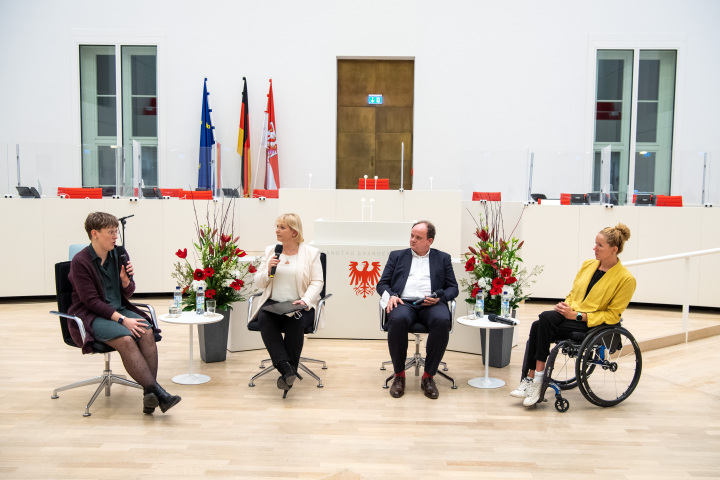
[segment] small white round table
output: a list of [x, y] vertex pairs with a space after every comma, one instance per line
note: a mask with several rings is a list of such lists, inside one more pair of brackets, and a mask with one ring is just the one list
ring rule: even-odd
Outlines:
[[193, 385], [202, 384], [210, 381], [210, 377], [202, 374], [197, 374], [193, 372], [193, 325], [214, 323], [223, 319], [222, 314], [204, 315], [199, 315], [192, 311], [181, 312], [180, 317], [172, 317], [168, 314], [160, 315], [158, 318], [163, 321], [169, 323], [187, 325], [189, 326], [189, 373], [178, 375], [171, 379], [175, 383], [186, 385]]
[[486, 315], [481, 318], [471, 318], [467, 316], [457, 319], [458, 323], [468, 326], [486, 329], [485, 340], [484, 358], [485, 368], [485, 376], [472, 379], [467, 382], [472, 387], [483, 389], [489, 389], [500, 388], [506, 384], [503, 380], [489, 377], [489, 363], [490, 353], [489, 342], [491, 330], [496, 329], [512, 328], [514, 326], [503, 323], [490, 321]]

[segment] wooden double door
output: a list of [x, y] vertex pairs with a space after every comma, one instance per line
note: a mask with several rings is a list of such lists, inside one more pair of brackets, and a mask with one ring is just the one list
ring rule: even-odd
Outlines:
[[[371, 179], [375, 176], [389, 179], [390, 189], [400, 189], [401, 175], [401, 150], [404, 142], [404, 189], [411, 189], [412, 185], [413, 129], [414, 67], [413, 60], [338, 60], [336, 168], [336, 189], [358, 189], [358, 179], [366, 175]], [[382, 105], [368, 105], [368, 95], [382, 94], [383, 98]]]

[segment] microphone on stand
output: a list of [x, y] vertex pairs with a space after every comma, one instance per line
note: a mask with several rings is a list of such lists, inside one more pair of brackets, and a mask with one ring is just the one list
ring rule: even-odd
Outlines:
[[[282, 254], [283, 249], [283, 245], [281, 244], [277, 244], [275, 248], [275, 258], [279, 259], [281, 252]], [[270, 278], [273, 278], [275, 274], [277, 266], [273, 266], [271, 269]]]

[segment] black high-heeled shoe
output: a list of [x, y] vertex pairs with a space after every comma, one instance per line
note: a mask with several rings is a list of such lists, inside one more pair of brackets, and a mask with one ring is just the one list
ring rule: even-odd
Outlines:
[[[144, 406], [145, 404], [145, 400], [152, 396], [156, 397], [156, 405], [160, 407], [161, 411], [164, 413], [181, 401], [181, 396], [172, 395], [163, 389], [159, 384], [155, 383], [154, 385], [148, 388], [149, 394], [145, 395], [144, 400]], [[146, 412], [145, 407], [143, 412]]]
[[143, 390], [144, 395], [143, 398], [143, 414], [153, 414], [155, 410], [159, 405], [159, 401], [152, 388], [153, 387], [144, 387]]
[[280, 372], [281, 376], [277, 379], [277, 387], [284, 391], [283, 398], [286, 398], [287, 392], [291, 389], [294, 382], [296, 378], [302, 379], [295, 368], [287, 361], [283, 361], [276, 365], [276, 369]]

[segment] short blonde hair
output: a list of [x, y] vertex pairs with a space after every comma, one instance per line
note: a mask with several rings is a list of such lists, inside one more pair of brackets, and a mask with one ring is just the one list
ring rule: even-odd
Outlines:
[[91, 231], [95, 230], [99, 231], [105, 228], [119, 227], [119, 220], [113, 215], [103, 212], [92, 212], [86, 218], [84, 226], [89, 239], [92, 240]]
[[276, 221], [276, 224], [282, 224], [287, 226], [291, 229], [297, 233], [296, 240], [298, 244], [302, 243], [304, 240], [303, 234], [302, 223], [300, 218], [297, 214], [291, 213], [287, 213], [279, 216]]
[[607, 227], [600, 231], [600, 232], [605, 238], [610, 246], [618, 248], [617, 254], [619, 254], [623, 251], [624, 243], [631, 237], [630, 230], [624, 223], [619, 223], [614, 227]]

